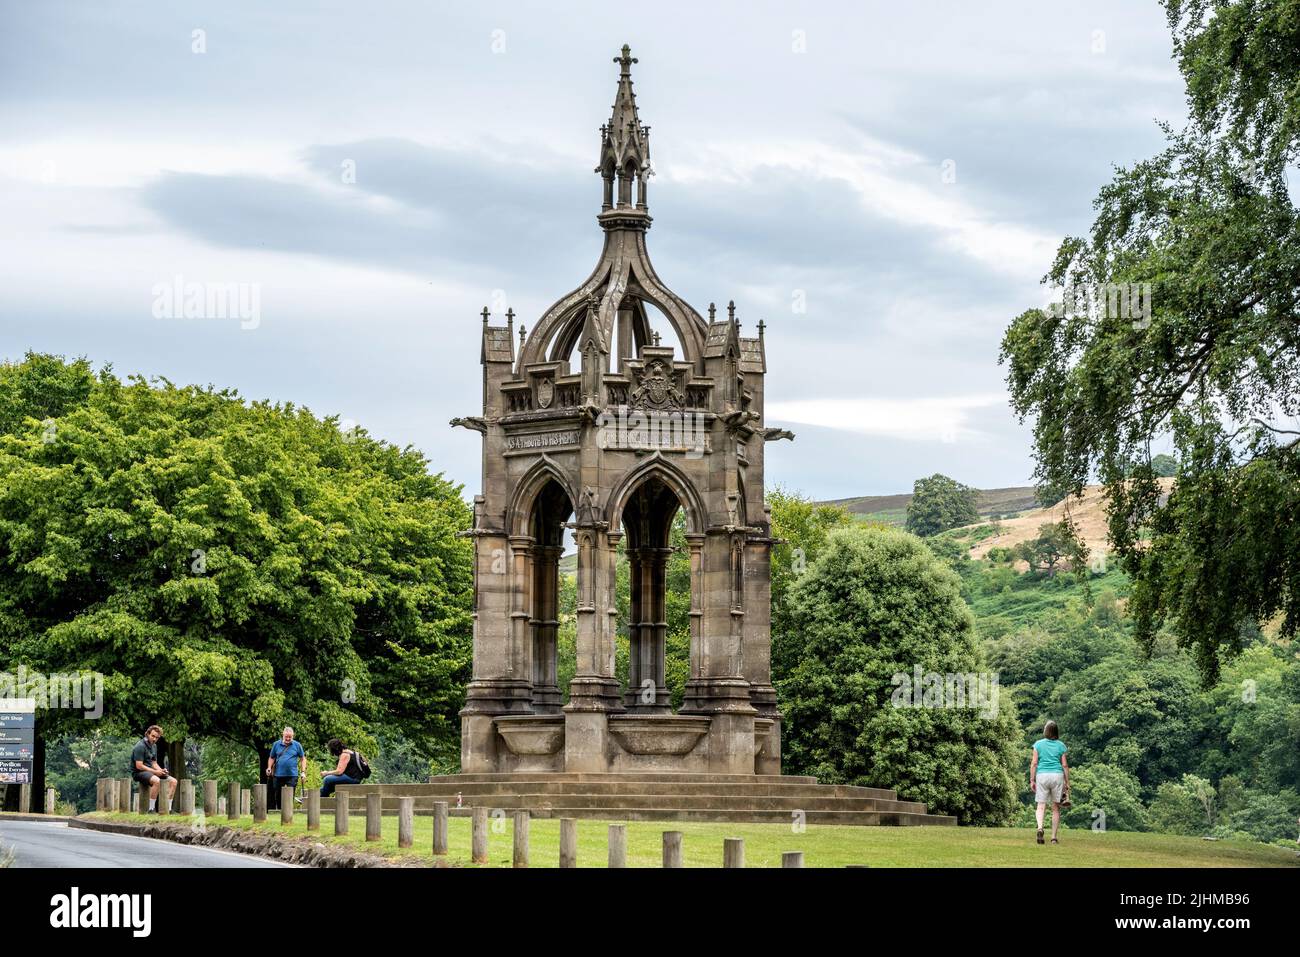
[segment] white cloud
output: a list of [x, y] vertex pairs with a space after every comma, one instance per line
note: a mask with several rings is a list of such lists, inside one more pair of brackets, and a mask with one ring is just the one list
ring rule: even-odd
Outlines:
[[801, 400], [769, 403], [766, 410], [767, 420], [785, 423], [804, 424], [864, 434], [926, 442], [936, 441], [948, 443], [979, 434], [967, 425], [972, 411], [1006, 404], [1007, 398], [1004, 393], [962, 396], [914, 398], [873, 397]]

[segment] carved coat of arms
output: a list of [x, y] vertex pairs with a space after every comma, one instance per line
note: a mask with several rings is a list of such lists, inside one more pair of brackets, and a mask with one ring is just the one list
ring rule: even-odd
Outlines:
[[680, 374], [661, 360], [655, 359], [646, 365], [640, 372], [637, 379], [637, 387], [632, 391], [630, 404], [634, 407], [654, 409], [681, 409], [684, 404], [684, 397], [675, 384]]
[[552, 379], [548, 378], [542, 378], [538, 384], [537, 389], [537, 403], [539, 408], [544, 409], [548, 408], [552, 401], [554, 394], [554, 385]]

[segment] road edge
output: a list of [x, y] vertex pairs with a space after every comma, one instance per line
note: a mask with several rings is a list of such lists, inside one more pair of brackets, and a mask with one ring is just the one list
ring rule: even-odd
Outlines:
[[347, 850], [333, 845], [299, 839], [286, 839], [281, 836], [260, 831], [211, 825], [198, 829], [190, 825], [174, 824], [155, 821], [140, 824], [77, 817], [67, 819], [68, 827], [170, 842], [227, 851], [304, 867], [329, 868], [382, 868], [402, 866], [376, 855]]

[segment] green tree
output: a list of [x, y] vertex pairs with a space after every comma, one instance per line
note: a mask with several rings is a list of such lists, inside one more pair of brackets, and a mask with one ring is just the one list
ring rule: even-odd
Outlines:
[[1062, 562], [1067, 561], [1075, 570], [1080, 567], [1083, 554], [1070, 524], [1066, 521], [1040, 524], [1038, 535], [1034, 538], [1016, 545], [1016, 555], [1028, 564], [1033, 573], [1054, 576]]
[[1173, 456], [1163, 453], [1154, 456], [1151, 460], [1151, 469], [1155, 476], [1160, 478], [1173, 477], [1177, 474], [1177, 470], [1178, 466], [1177, 461]]
[[[1058, 309], [1026, 311], [1011, 323], [1001, 344], [1013, 406], [1022, 417], [1033, 417], [1038, 480], [1078, 493], [1095, 476], [1106, 485], [1111, 541], [1135, 582], [1130, 607], [1139, 640], [1149, 648], [1166, 620], [1195, 659], [1205, 685], [1213, 685], [1223, 661], [1241, 650], [1241, 625], [1283, 615], [1283, 632], [1294, 636], [1300, 625], [1300, 524], [1277, 519], [1300, 511], [1300, 438], [1284, 417], [1300, 404], [1300, 327], [1295, 323], [1300, 286], [1300, 218], [1285, 173], [1298, 148], [1300, 49], [1295, 0], [1165, 0], [1192, 118], [1183, 131], [1166, 128], [1168, 147], [1156, 157], [1119, 170], [1096, 200], [1097, 216], [1088, 238], [1065, 238], [1046, 277], [1068, 294]], [[1152, 441], [1170, 436], [1179, 462], [1178, 482], [1166, 501], [1149, 451]]]
[[832, 529], [852, 525], [855, 519], [840, 506], [820, 504], [778, 486], [766, 492], [766, 501], [770, 516], [772, 535], [777, 540], [771, 554], [771, 599], [772, 673], [774, 682], [792, 671], [803, 641], [791, 622], [788, 597], [793, 586], [806, 572], [820, 554]]
[[976, 648], [971, 616], [959, 593], [959, 579], [916, 538], [896, 529], [851, 527], [832, 531], [820, 556], [794, 585], [789, 595], [792, 626], [803, 642], [795, 668], [778, 685], [785, 720], [784, 739], [788, 771], [816, 775], [824, 781], [894, 788], [907, 799], [925, 801], [934, 812], [956, 814], [965, 823], [997, 824], [1008, 820], [1015, 805], [1015, 781], [1022, 776], [1024, 761], [1014, 750], [1019, 735], [1013, 710], [1004, 696], [985, 712], [923, 697], [921, 707], [914, 707], [910, 696], [899, 697], [901, 677], [911, 681], [916, 669], [943, 676], [986, 672]]
[[979, 519], [976, 503], [977, 490], [957, 482], [949, 477], [937, 473], [929, 477], [916, 480], [911, 500], [908, 506], [905, 526], [908, 531], [924, 537], [934, 535], [952, 528], [976, 523]]
[[[105, 675], [104, 728], [132, 736], [152, 721], [164, 725], [172, 742], [199, 735], [264, 746], [287, 722], [309, 748], [334, 735], [362, 743], [379, 723], [429, 741], [453, 738], [470, 659], [471, 560], [469, 542], [456, 536], [471, 520], [459, 487], [434, 474], [417, 450], [399, 449], [292, 405], [243, 401], [235, 392], [93, 373], [88, 363], [30, 354], [23, 363], [0, 367], [0, 669], [24, 665], [47, 673], [90, 670]], [[45, 735], [86, 727], [81, 714], [49, 711], [41, 716]]]
[[1140, 798], [1140, 785], [1136, 777], [1119, 768], [1102, 763], [1071, 768], [1071, 807], [1064, 814], [1064, 821], [1069, 827], [1132, 831], [1147, 830], [1147, 812]]

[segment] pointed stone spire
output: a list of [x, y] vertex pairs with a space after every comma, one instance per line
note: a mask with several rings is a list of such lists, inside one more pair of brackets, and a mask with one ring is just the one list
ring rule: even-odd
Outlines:
[[635, 205], [640, 210], [646, 210], [646, 178], [650, 174], [649, 127], [640, 125], [630, 71], [631, 65], [639, 61], [631, 55], [630, 47], [625, 44], [619, 57], [613, 58], [620, 66], [620, 73], [610, 121], [601, 128], [602, 141], [599, 166], [595, 169], [604, 179], [604, 201], [601, 209], [608, 210], [615, 206], [614, 183], [617, 178], [618, 188], [616, 206], [627, 209], [633, 205], [633, 181], [640, 185]]

